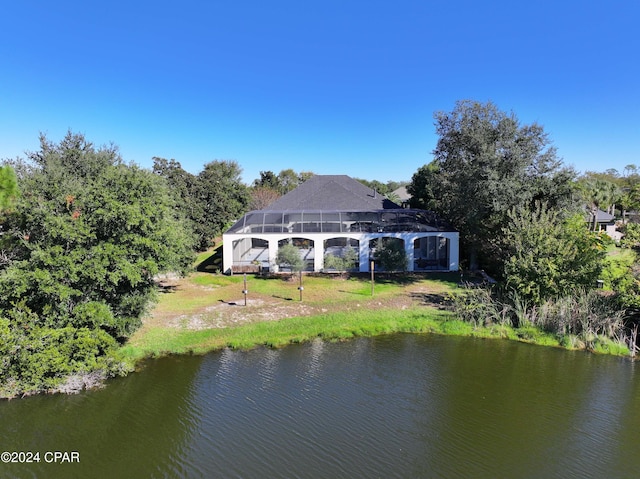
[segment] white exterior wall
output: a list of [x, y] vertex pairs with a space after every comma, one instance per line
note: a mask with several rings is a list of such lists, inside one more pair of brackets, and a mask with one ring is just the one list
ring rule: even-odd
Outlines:
[[448, 239], [448, 271], [457, 271], [459, 267], [459, 232], [434, 232], [430, 233], [420, 232], [385, 233], [343, 233], [333, 232], [331, 233], [278, 233], [256, 234], [223, 234], [223, 272], [227, 274], [232, 273], [233, 259], [233, 242], [238, 240], [255, 238], [267, 241], [269, 245], [269, 264], [273, 267], [276, 263], [276, 259], [279, 241], [292, 238], [300, 238], [312, 240], [314, 244], [314, 271], [321, 272], [324, 268], [324, 241], [333, 238], [349, 238], [358, 240], [360, 253], [359, 272], [368, 272], [370, 267], [369, 262], [369, 242], [374, 239], [385, 237], [398, 238], [404, 240], [406, 253], [409, 260], [408, 265], [408, 271], [414, 271], [414, 252], [413, 241], [419, 238], [430, 237], [443, 237]]

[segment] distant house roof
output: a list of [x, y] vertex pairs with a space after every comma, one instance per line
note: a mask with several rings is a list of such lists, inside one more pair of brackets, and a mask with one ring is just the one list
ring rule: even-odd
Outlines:
[[[599, 209], [598, 209], [596, 213], [596, 222], [599, 223], [611, 223], [615, 220], [615, 216], [608, 213]], [[589, 222], [593, 222], [593, 214], [590, 210], [588, 213], [588, 220]]]
[[412, 196], [408, 193], [407, 188], [406, 186], [401, 186], [393, 191], [393, 194], [397, 195], [397, 196], [402, 202], [406, 202], [410, 200]]
[[314, 175], [295, 189], [281, 197], [263, 210], [266, 211], [322, 210], [342, 210], [363, 211], [387, 209], [398, 209], [400, 206], [356, 180], [346, 175]]

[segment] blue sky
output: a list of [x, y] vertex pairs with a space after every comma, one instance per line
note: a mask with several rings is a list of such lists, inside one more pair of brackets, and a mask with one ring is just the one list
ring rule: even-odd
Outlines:
[[115, 0], [107, 2], [22, 0], [3, 4], [0, 20], [0, 158], [12, 158], [37, 149], [40, 131], [56, 142], [69, 130], [82, 133], [97, 145], [117, 143], [124, 159], [150, 168], [153, 156], [178, 159], [187, 170], [197, 173], [206, 162], [216, 159], [236, 160], [244, 170], [243, 179], [250, 183], [263, 170], [291, 169], [326, 174], [344, 174], [373, 180], [409, 180], [416, 169], [431, 160], [436, 141], [433, 114], [439, 110], [451, 111], [457, 99], [492, 100], [501, 110], [514, 112], [523, 123], [538, 122], [545, 127], [565, 164], [582, 171], [615, 168], [621, 172], [628, 163], [640, 166], [640, 3], [635, 0], [542, 0], [537, 2], [396, 0], [392, 1], [288, 1], [160, 1]]

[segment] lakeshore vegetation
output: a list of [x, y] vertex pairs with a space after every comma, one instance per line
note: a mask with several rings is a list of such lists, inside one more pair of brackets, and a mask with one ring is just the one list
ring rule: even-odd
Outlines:
[[[5, 159], [0, 167], [0, 398], [56, 391], [71, 392], [98, 385], [106, 378], [131, 372], [140, 359], [167, 354], [199, 353], [226, 347], [277, 346], [316, 339], [339, 340], [353, 336], [406, 332], [424, 332], [514, 339], [635, 357], [640, 307], [640, 271], [635, 251], [640, 245], [640, 220], [629, 212], [640, 211], [640, 172], [630, 164], [622, 174], [616, 171], [578, 173], [562, 164], [542, 125], [522, 125], [514, 114], [500, 111], [494, 104], [466, 100], [457, 103], [452, 111], [435, 113], [438, 142], [432, 162], [419, 167], [407, 186], [414, 207], [433, 210], [460, 231], [462, 264], [468, 275], [407, 275], [403, 251], [390, 248], [385, 269], [398, 272], [376, 280], [373, 293], [368, 278], [343, 275], [305, 276], [304, 301], [298, 300], [295, 279], [251, 277], [250, 304], [240, 306], [243, 279], [207, 272], [216, 254], [210, 247], [229, 224], [250, 209], [261, 208], [312, 176], [313, 172], [265, 171], [250, 186], [242, 183], [237, 162], [212, 160], [197, 175], [185, 171], [178, 161], [155, 158], [152, 171], [123, 161], [116, 146], [96, 147], [82, 135], [70, 132], [57, 144], [41, 135], [40, 150], [19, 159]], [[617, 216], [625, 237], [616, 243], [601, 230], [595, 216], [600, 209]], [[361, 180], [394, 199], [392, 189], [400, 183]], [[284, 250], [277, 256], [294, 271], [296, 252]], [[163, 273], [175, 276], [177, 284], [160, 283]], [[347, 269], [348, 260], [333, 265]], [[487, 273], [497, 281], [486, 283]]]

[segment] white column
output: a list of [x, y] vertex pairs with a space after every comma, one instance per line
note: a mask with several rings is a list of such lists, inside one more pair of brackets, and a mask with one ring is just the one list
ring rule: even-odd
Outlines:
[[450, 233], [445, 235], [448, 239], [449, 251], [449, 271], [458, 271], [459, 267], [459, 233]]
[[316, 238], [314, 241], [314, 272], [321, 272], [324, 268], [324, 253], [325, 249], [324, 246], [324, 240], [320, 238]]
[[223, 252], [223, 274], [232, 274], [233, 254], [233, 241], [231, 237], [227, 235], [223, 235], [223, 246], [222, 244]]
[[276, 260], [278, 248], [278, 237], [274, 238], [270, 238], [268, 241], [268, 259], [271, 272], [277, 272], [278, 268], [276, 264]]
[[415, 235], [404, 235], [403, 239], [405, 243], [405, 251], [407, 258], [408, 263], [407, 267], [407, 271], [414, 272], [414, 247], [413, 243], [415, 239]]
[[369, 244], [370, 238], [366, 235], [362, 235], [359, 239], [359, 272], [367, 272], [370, 270], [369, 259], [370, 253]]

